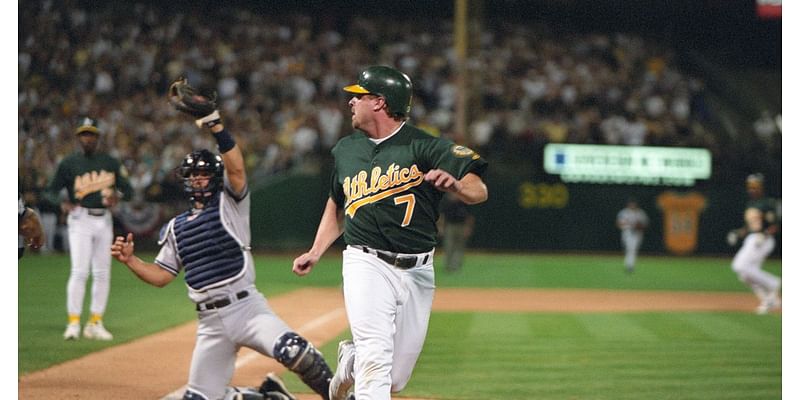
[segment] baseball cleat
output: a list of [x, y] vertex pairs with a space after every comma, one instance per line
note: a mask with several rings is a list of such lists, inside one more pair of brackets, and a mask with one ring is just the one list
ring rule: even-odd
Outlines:
[[77, 323], [71, 323], [69, 324], [68, 324], [66, 329], [63, 335], [64, 340], [78, 340], [80, 336], [80, 325]]
[[258, 391], [267, 399], [273, 400], [274, 399], [284, 398], [290, 400], [296, 400], [296, 397], [292, 395], [278, 376], [271, 372], [270, 372], [260, 386]]
[[101, 321], [94, 323], [87, 323], [83, 331], [83, 336], [88, 339], [101, 340], [105, 341], [109, 341], [113, 339], [113, 335], [108, 331], [104, 327]]
[[756, 309], [756, 314], [762, 315], [766, 314], [773, 310], [778, 309], [781, 305], [781, 301], [775, 298], [773, 299], [768, 299], [762, 302]]
[[354, 371], [355, 349], [352, 340], [344, 340], [339, 343], [338, 350], [338, 366], [330, 383], [329, 390], [329, 400], [346, 400], [350, 398], [347, 395], [349, 390], [354, 386]]

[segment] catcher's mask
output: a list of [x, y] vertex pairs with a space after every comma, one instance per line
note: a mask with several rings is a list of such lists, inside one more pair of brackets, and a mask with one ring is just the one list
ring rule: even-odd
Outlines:
[[[183, 182], [183, 190], [193, 207], [197, 201], [205, 206], [223, 186], [224, 165], [222, 157], [207, 150], [196, 150], [186, 155], [177, 171]], [[204, 187], [200, 187], [194, 183], [201, 177], [208, 177], [208, 183]]]

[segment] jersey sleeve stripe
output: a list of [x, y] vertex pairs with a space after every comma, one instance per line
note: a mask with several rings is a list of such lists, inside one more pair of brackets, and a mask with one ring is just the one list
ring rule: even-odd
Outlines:
[[163, 269], [167, 271], [173, 275], [176, 276], [178, 275], [178, 269], [168, 265], [158, 260], [157, 259], [154, 263]]

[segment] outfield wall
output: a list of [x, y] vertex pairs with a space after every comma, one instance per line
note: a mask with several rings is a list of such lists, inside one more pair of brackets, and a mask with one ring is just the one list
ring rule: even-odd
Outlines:
[[[487, 203], [470, 207], [476, 219], [476, 228], [470, 244], [473, 248], [508, 250], [552, 250], [619, 251], [620, 236], [615, 224], [616, 215], [630, 197], [636, 197], [652, 222], [642, 245], [643, 252], [671, 254], [733, 254], [735, 250], [725, 243], [726, 232], [741, 225], [741, 215], [746, 199], [743, 186], [701, 183], [692, 188], [680, 187], [632, 185], [568, 184], [550, 176], [540, 179], [513, 171], [490, 171], [485, 178], [491, 196]], [[299, 175], [280, 178], [253, 189], [251, 223], [254, 247], [258, 249], [292, 249], [310, 247], [327, 197], [327, 177], [312, 175]], [[781, 252], [780, 239], [774, 255]]]

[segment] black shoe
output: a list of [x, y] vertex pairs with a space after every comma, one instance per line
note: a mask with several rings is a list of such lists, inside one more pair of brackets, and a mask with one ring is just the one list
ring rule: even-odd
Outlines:
[[270, 372], [261, 385], [258, 392], [264, 395], [265, 399], [272, 400], [283, 400], [284, 397], [289, 400], [296, 400], [296, 397], [291, 394], [277, 375], [271, 372]]

